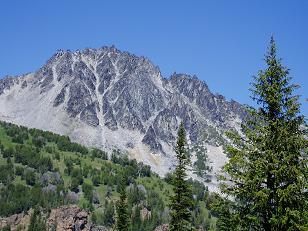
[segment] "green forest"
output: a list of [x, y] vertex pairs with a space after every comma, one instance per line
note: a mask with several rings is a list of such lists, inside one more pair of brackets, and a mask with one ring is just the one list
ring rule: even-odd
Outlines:
[[[120, 197], [121, 185], [124, 184], [127, 200], [127, 211], [129, 219], [129, 230], [154, 230], [158, 225], [170, 222], [169, 208], [169, 196], [173, 190], [171, 173], [164, 180], [151, 171], [149, 166], [139, 163], [135, 160], [131, 160], [123, 153], [118, 150], [113, 150], [109, 160], [106, 152], [96, 149], [89, 149], [76, 143], [71, 142], [68, 137], [41, 130], [28, 128], [4, 122], [0, 122], [0, 129], [0, 216], [4, 217], [24, 211], [34, 207], [40, 207], [46, 212], [65, 204], [77, 204], [82, 208], [92, 212], [92, 221], [96, 224], [111, 227], [115, 226], [116, 212], [116, 204]], [[194, 197], [192, 213], [192, 222], [194, 227], [215, 230], [218, 213], [211, 207], [221, 199], [217, 195], [209, 193], [203, 184], [192, 180], [188, 181], [192, 186], [192, 192]], [[144, 208], [152, 213], [148, 219], [142, 220], [139, 211]]]

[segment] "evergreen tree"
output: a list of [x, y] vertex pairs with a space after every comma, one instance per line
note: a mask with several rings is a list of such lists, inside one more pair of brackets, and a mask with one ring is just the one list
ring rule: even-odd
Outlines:
[[276, 56], [276, 45], [272, 37], [265, 59], [267, 66], [265, 70], [259, 72], [252, 85], [252, 98], [260, 105], [259, 109], [249, 108], [249, 121], [244, 124], [242, 129], [244, 136], [232, 132], [228, 134], [233, 144], [226, 149], [231, 158], [224, 168], [230, 181], [222, 184], [222, 191], [234, 198], [235, 208], [233, 212], [238, 221], [236, 230], [262, 230], [269, 231], [302, 230], [308, 230], [307, 197], [307, 172], [307, 142], [305, 135], [304, 117], [300, 115], [300, 105], [297, 97], [292, 93], [297, 86], [290, 83], [289, 71]]
[[124, 175], [122, 175], [119, 187], [120, 198], [116, 205], [116, 230], [119, 231], [128, 231], [129, 229], [129, 219], [127, 205], [126, 185], [126, 180]]
[[174, 174], [173, 182], [172, 183], [174, 187], [174, 195], [171, 195], [170, 200], [171, 198], [171, 205], [170, 203], [171, 212], [170, 231], [181, 231], [192, 230], [191, 223], [191, 219], [192, 197], [191, 188], [190, 184], [186, 180], [187, 175], [186, 172], [189, 161], [187, 154], [186, 145], [186, 134], [185, 129], [183, 123], [181, 123], [178, 132], [178, 137], [176, 147], [176, 156], [178, 162]]
[[8, 225], [6, 226], [1, 229], [0, 230], [3, 231], [11, 231], [11, 227]]
[[103, 221], [104, 225], [109, 226], [107, 227], [112, 227], [114, 223], [114, 203], [112, 201], [110, 202], [109, 203], [107, 199], [105, 202], [105, 210], [103, 216]]
[[32, 215], [30, 219], [30, 223], [28, 229], [28, 231], [42, 231], [46, 230], [46, 226], [44, 221], [41, 216], [40, 213], [39, 209], [35, 208]]
[[197, 159], [194, 163], [193, 165], [194, 169], [194, 173], [198, 176], [202, 177], [203, 178], [207, 180], [205, 181], [210, 181], [208, 174], [212, 169], [213, 168], [208, 165], [209, 161], [209, 158], [207, 154], [207, 149], [202, 145], [198, 145], [195, 150]]
[[131, 231], [138, 230], [143, 230], [141, 229], [142, 225], [142, 222], [140, 214], [140, 210], [137, 205], [133, 210], [133, 214], [131, 227], [130, 229]]

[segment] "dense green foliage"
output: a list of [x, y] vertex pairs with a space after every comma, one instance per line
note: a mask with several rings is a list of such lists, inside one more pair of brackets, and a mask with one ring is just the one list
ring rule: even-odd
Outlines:
[[[293, 91], [296, 86], [290, 83], [289, 70], [281, 64], [281, 60], [276, 57], [276, 45], [272, 38], [265, 60], [268, 67], [256, 76], [252, 85], [253, 98], [260, 106], [259, 110], [250, 108], [250, 120], [243, 125], [244, 136], [234, 133], [228, 134], [233, 144], [226, 149], [231, 158], [224, 168], [229, 175], [229, 183], [223, 185], [222, 191], [234, 198], [234, 203], [230, 203], [229, 207], [224, 208], [225, 218], [230, 217], [224, 224], [234, 230], [264, 230], [268, 231], [303, 230], [308, 230], [307, 183], [307, 158], [303, 156], [307, 154], [307, 142], [305, 138], [304, 117], [300, 115], [300, 106], [298, 102], [298, 96], [293, 96]], [[221, 230], [228, 230], [226, 227]]]
[[[56, 207], [66, 204], [77, 204], [82, 208], [92, 212], [92, 220], [95, 224], [115, 228], [116, 222], [116, 203], [121, 199], [120, 195], [125, 191], [127, 197], [126, 202], [128, 221], [128, 230], [136, 230], [153, 231], [157, 226], [170, 222], [169, 205], [169, 196], [174, 191], [167, 177], [164, 181], [151, 171], [150, 167], [129, 158], [118, 150], [112, 150], [109, 161], [107, 152], [96, 149], [89, 149], [71, 142], [68, 137], [58, 135], [53, 133], [2, 122], [0, 122], [0, 216], [4, 217], [34, 208], [38, 208], [41, 212], [45, 213]], [[195, 198], [192, 207], [192, 226], [214, 230], [216, 219], [212, 217], [211, 213], [206, 207], [204, 197], [207, 193], [207, 189], [201, 184], [191, 180], [192, 192]], [[32, 221], [39, 224], [42, 219], [38, 216]], [[121, 182], [121, 177], [125, 175], [125, 183]], [[144, 211], [148, 211], [147, 216], [143, 217]]]
[[40, 211], [36, 208], [35, 208], [32, 214], [30, 219], [30, 223], [28, 229], [28, 231], [44, 231], [46, 230], [46, 226], [45, 222], [41, 216], [41, 215]]
[[119, 231], [128, 231], [129, 227], [129, 221], [127, 204], [126, 185], [126, 180], [124, 174], [122, 177], [121, 175], [121, 179], [119, 187], [120, 198], [119, 199], [117, 202], [116, 207], [116, 230]]
[[170, 231], [182, 231], [191, 230], [192, 227], [191, 222], [192, 198], [191, 186], [187, 180], [186, 181], [187, 175], [186, 173], [189, 162], [187, 151], [186, 142], [186, 134], [185, 129], [183, 123], [181, 123], [178, 132], [178, 137], [175, 151], [176, 151], [177, 162], [178, 161], [174, 174], [173, 182], [174, 190], [174, 195], [171, 195], [171, 205], [170, 203], [171, 212]]

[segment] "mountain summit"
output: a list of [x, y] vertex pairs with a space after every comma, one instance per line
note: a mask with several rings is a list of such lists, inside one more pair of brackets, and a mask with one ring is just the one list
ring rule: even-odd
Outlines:
[[191, 146], [204, 144], [210, 148], [208, 155], [212, 156], [211, 151], [225, 143], [224, 132], [229, 129], [237, 129], [245, 114], [243, 107], [238, 103], [232, 100], [228, 101], [222, 96], [211, 93], [206, 83], [193, 76], [182, 74], [174, 74], [169, 78], [164, 78], [159, 69], [149, 59], [118, 50], [114, 47], [103, 47], [98, 49], [86, 49], [74, 52], [59, 50], [47, 61], [45, 65], [35, 72], [17, 77], [7, 77], [0, 80], [0, 119], [11, 122], [67, 135], [74, 141], [90, 146], [94, 146], [105, 149], [119, 148], [128, 152], [130, 156], [151, 165], [154, 171], [164, 175], [172, 166], [173, 150], [178, 125], [183, 121], [187, 132], [187, 138]]

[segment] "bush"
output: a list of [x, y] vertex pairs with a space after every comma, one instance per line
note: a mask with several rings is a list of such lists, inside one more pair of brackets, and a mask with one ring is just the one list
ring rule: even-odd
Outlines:
[[69, 175], [71, 175], [73, 168], [73, 164], [74, 166], [73, 160], [70, 158], [65, 158], [64, 162], [66, 166], [65, 173]]
[[15, 177], [14, 173], [14, 169], [12, 163], [8, 163], [4, 165], [0, 165], [0, 183], [4, 183], [2, 184], [7, 185], [9, 184], [13, 181]]
[[101, 182], [101, 180], [99, 176], [100, 175], [94, 175], [92, 178], [92, 182], [94, 186], [99, 186]]
[[24, 167], [20, 166], [16, 166], [15, 169], [15, 174], [18, 176], [23, 176], [24, 172]]
[[93, 199], [93, 186], [89, 184], [84, 182], [82, 185], [82, 190], [84, 194], [84, 196], [88, 201], [92, 203]]
[[8, 225], [7, 225], [0, 230], [2, 231], [11, 231], [11, 227]]
[[50, 157], [43, 157], [41, 158], [40, 158], [38, 162], [39, 166], [38, 165], [38, 170], [42, 173], [49, 171], [52, 171], [53, 169], [53, 165], [51, 160]]
[[38, 209], [34, 209], [34, 211], [30, 219], [30, 225], [29, 223], [28, 231], [42, 231], [46, 230], [46, 227], [45, 222], [42, 218], [39, 210]]
[[13, 185], [15, 184], [11, 184], [6, 187], [1, 188], [0, 193], [1, 200], [0, 201], [0, 216], [7, 216], [24, 211], [28, 210], [32, 205], [32, 199], [31, 201], [32, 196], [29, 187], [19, 184]]
[[73, 177], [71, 180], [70, 190], [76, 193], [80, 192], [79, 191], [79, 188], [78, 188], [80, 184], [80, 182], [77, 178]]
[[34, 171], [30, 170], [26, 170], [24, 176], [24, 178], [27, 184], [31, 186], [34, 186], [36, 182], [36, 176]]
[[59, 161], [61, 159], [60, 156], [59, 152], [55, 152], [55, 156], [54, 154], [55, 159]]
[[[113, 202], [108, 202], [108, 200], [106, 200], [105, 206], [105, 210], [103, 214], [103, 225], [107, 226], [108, 227], [112, 227], [115, 222], [114, 218], [115, 216], [115, 210], [114, 206], [115, 207]], [[99, 222], [99, 220], [96, 221]]]
[[53, 153], [54, 152], [54, 148], [51, 146], [45, 146], [45, 149], [47, 153]]
[[8, 149], [4, 149], [3, 152], [3, 157], [6, 158], [13, 157], [14, 155], [14, 151], [15, 151], [13, 147], [9, 147]]
[[95, 148], [95, 149], [92, 150], [91, 153], [92, 158], [99, 158], [104, 160], [108, 160], [108, 154], [106, 152]]

